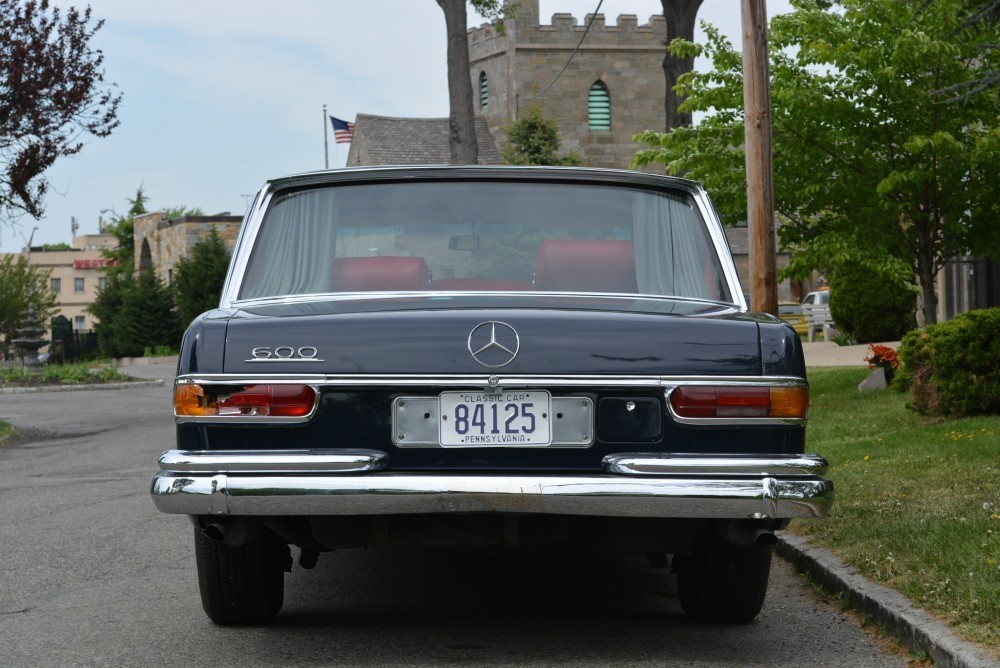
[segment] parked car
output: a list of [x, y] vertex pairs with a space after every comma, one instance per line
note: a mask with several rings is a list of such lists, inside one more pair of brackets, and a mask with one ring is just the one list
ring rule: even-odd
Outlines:
[[802, 306], [825, 305], [829, 304], [830, 293], [829, 289], [821, 289], [823, 290], [813, 291], [808, 293], [801, 303]]
[[780, 318], [792, 326], [796, 333], [801, 336], [808, 334], [808, 325], [801, 304], [794, 302], [782, 301], [778, 303], [779, 315]]
[[743, 623], [756, 617], [764, 601], [775, 534], [793, 518], [823, 516], [833, 501], [826, 460], [804, 451], [809, 392], [801, 343], [789, 326], [771, 315], [748, 313], [722, 228], [705, 191], [692, 181], [635, 172], [576, 168], [402, 167], [341, 170], [273, 179], [262, 188], [245, 218], [218, 308], [195, 319], [183, 340], [174, 392], [176, 448], [163, 453], [150, 491], [158, 510], [192, 517], [202, 607], [216, 624], [266, 623], [280, 611], [293, 545], [304, 569], [332, 549], [414, 544], [579, 545], [669, 559], [678, 575], [680, 604], [693, 619]]

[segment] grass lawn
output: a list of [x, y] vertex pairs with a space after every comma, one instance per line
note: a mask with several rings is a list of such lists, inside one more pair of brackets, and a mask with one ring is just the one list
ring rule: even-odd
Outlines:
[[986, 646], [994, 655], [1000, 656], [1000, 423], [1000, 416], [947, 420], [929, 419], [906, 408], [908, 396], [890, 389], [859, 393], [856, 386], [869, 372], [866, 367], [810, 370], [811, 404], [806, 451], [819, 453], [830, 461], [829, 477], [835, 482], [836, 500], [830, 518], [793, 523], [790, 530], [834, 551], [869, 578], [900, 591], [918, 605], [945, 620], [960, 636]]

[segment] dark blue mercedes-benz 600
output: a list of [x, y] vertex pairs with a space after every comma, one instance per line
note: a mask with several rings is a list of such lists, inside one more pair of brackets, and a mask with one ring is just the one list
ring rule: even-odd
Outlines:
[[184, 337], [175, 386], [176, 448], [162, 454], [151, 492], [158, 510], [192, 517], [202, 603], [209, 617], [218, 624], [263, 623], [278, 614], [294, 545], [300, 564], [309, 569], [323, 551], [393, 544], [579, 545], [673, 558], [682, 608], [696, 620], [743, 622], [754, 619], [764, 602], [775, 534], [792, 518], [823, 516], [834, 498], [823, 458], [803, 453], [809, 400], [801, 342], [792, 328], [776, 317], [748, 311], [722, 228], [706, 192], [692, 181], [634, 172], [573, 168], [403, 167], [340, 170], [291, 176], [267, 182], [245, 217], [218, 308], [196, 318]]

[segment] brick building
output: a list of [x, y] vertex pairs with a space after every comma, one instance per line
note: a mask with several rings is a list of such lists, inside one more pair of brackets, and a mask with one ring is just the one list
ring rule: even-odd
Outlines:
[[82, 331], [93, 329], [94, 317], [85, 310], [95, 299], [104, 278], [102, 269], [107, 262], [100, 251], [113, 248], [118, 244], [115, 237], [109, 234], [90, 234], [74, 237], [70, 249], [60, 250], [48, 250], [40, 246], [30, 248], [29, 263], [33, 266], [50, 272], [49, 287], [57, 298], [56, 315], [65, 316], [72, 324], [73, 330]]

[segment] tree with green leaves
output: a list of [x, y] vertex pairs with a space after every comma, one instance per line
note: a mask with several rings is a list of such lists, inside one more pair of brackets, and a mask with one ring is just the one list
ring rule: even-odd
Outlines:
[[43, 174], [61, 157], [75, 155], [83, 149], [85, 136], [106, 137], [118, 126], [117, 112], [121, 99], [113, 84], [104, 84], [103, 53], [91, 47], [91, 42], [104, 21], [93, 21], [89, 7], [82, 12], [72, 7], [50, 7], [48, 0], [0, 0], [0, 222], [14, 222], [24, 213], [38, 219], [44, 214], [44, 199], [49, 186]]
[[11, 349], [11, 341], [16, 338], [16, 334], [28, 312], [29, 304], [34, 306], [36, 317], [40, 322], [47, 323], [55, 311], [58, 300], [49, 287], [48, 281], [51, 271], [31, 265], [25, 254], [0, 254], [0, 339], [0, 345], [8, 354]]
[[[979, 69], [996, 67], [995, 52], [983, 51], [981, 44], [997, 40], [996, 23], [969, 22], [975, 3], [970, 0], [938, 0], [922, 5], [898, 0], [843, 0], [834, 11], [813, 0], [793, 0], [794, 12], [773, 17], [770, 27], [775, 206], [783, 224], [779, 232], [782, 245], [793, 253], [786, 275], [802, 277], [815, 268], [827, 271], [847, 262], [855, 263], [900, 284], [918, 282], [925, 322], [936, 322], [935, 276], [949, 258], [969, 252], [995, 256], [1000, 253], [1000, 235], [994, 233], [1000, 205], [1000, 130], [997, 126], [997, 89], [984, 91], [960, 104], [949, 104], [942, 92], [979, 78]], [[669, 133], [646, 132], [636, 138], [650, 147], [638, 153], [633, 164], [665, 163], [668, 173], [682, 173], [705, 184], [725, 218], [735, 222], [746, 218], [743, 134], [742, 58], [714, 27], [706, 26], [707, 45], [673, 42], [671, 51], [708, 55], [714, 65], [711, 72], [683, 75], [678, 90], [688, 96], [681, 109], [709, 114], [697, 127], [679, 128]]]
[[102, 254], [108, 262], [103, 270], [105, 280], [94, 301], [87, 309], [96, 319], [95, 330], [98, 340], [98, 344], [102, 354], [109, 357], [125, 356], [118, 348], [116, 342], [116, 331], [126, 294], [132, 287], [135, 279], [134, 254], [134, 217], [145, 213], [148, 199], [140, 185], [134, 199], [128, 199], [130, 207], [126, 215], [122, 216], [116, 215], [106, 229], [108, 233], [116, 236], [117, 244], [115, 248], [102, 250]]
[[120, 310], [113, 320], [113, 336], [115, 356], [143, 356], [146, 350], [162, 347], [177, 349], [181, 336], [180, 325], [175, 311], [172, 291], [151, 270], [139, 271], [131, 282], [123, 286]]
[[529, 106], [527, 113], [504, 128], [508, 143], [503, 149], [502, 160], [504, 164], [517, 165], [562, 165], [569, 166], [582, 164], [582, 159], [575, 151], [562, 156], [558, 155], [561, 143], [556, 120], [545, 119], [541, 105], [534, 104]]
[[102, 256], [107, 260], [108, 274], [122, 273], [131, 275], [134, 270], [134, 255], [135, 251], [134, 234], [134, 218], [148, 212], [146, 206], [148, 199], [141, 184], [134, 198], [126, 198], [129, 208], [126, 214], [122, 216], [116, 214], [106, 228], [106, 232], [115, 236], [117, 243], [114, 248], [101, 250]]
[[[176, 347], [179, 343], [181, 331], [173, 300], [173, 292], [157, 278], [151, 269], [137, 272], [135, 262], [134, 221], [136, 217], [146, 213], [148, 199], [141, 185], [137, 190], [135, 198], [127, 200], [130, 206], [126, 215], [114, 217], [107, 230], [117, 238], [117, 248], [101, 251], [108, 263], [105, 269], [105, 284], [87, 310], [97, 318], [95, 329], [102, 354], [111, 357], [144, 355], [145, 349], [159, 346]], [[200, 210], [176, 207], [167, 210], [169, 218], [200, 214]], [[149, 309], [148, 315], [141, 313], [142, 309]]]
[[189, 256], [178, 261], [174, 268], [173, 287], [181, 324], [185, 326], [201, 313], [217, 307], [228, 269], [230, 254], [216, 230], [212, 228], [207, 236], [194, 245]]

